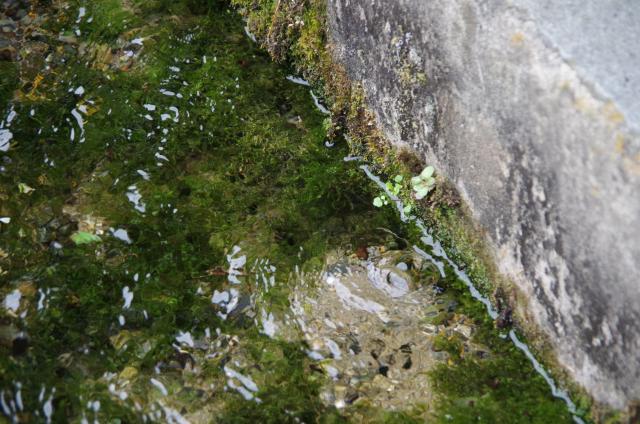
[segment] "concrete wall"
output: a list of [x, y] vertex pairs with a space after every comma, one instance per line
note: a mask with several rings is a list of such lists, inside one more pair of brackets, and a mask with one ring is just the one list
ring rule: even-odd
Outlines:
[[338, 61], [344, 64], [352, 79], [363, 82], [368, 101], [386, 135], [396, 145], [410, 147], [457, 185], [478, 223], [485, 228], [499, 268], [530, 297], [530, 311], [541, 328], [550, 336], [560, 361], [578, 383], [582, 384], [597, 400], [621, 409], [629, 400], [640, 399], [640, 140], [636, 131], [640, 126], [640, 69], [638, 44], [640, 37], [640, 2], [632, 0], [588, 1], [515, 0], [328, 0], [330, 32]]

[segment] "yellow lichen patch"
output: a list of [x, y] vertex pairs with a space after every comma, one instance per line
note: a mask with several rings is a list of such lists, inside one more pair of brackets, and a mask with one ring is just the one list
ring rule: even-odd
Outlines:
[[34, 282], [29, 280], [23, 280], [18, 284], [18, 288], [22, 295], [23, 296], [27, 297], [31, 297], [35, 296], [37, 292], [37, 288]]
[[617, 133], [615, 137], [615, 145], [614, 149], [617, 154], [622, 154], [624, 153], [625, 141], [624, 137], [621, 133]]
[[624, 122], [624, 116], [619, 110], [614, 103], [610, 101], [603, 107], [603, 113], [609, 122], [615, 125], [619, 124]]
[[580, 97], [577, 96], [574, 100], [573, 104], [575, 108], [576, 109], [580, 112], [584, 113], [585, 114], [590, 113], [592, 112], [592, 108], [587, 99], [583, 97], [579, 96]]
[[519, 31], [512, 35], [511, 40], [510, 40], [512, 45], [519, 45], [523, 44], [525, 38], [523, 33]]
[[37, 74], [32, 83], [32, 87], [28, 94], [27, 93], [25, 97], [33, 101], [40, 100], [46, 98], [42, 95], [37, 95], [36, 91], [44, 79], [44, 78], [41, 74]]
[[41, 185], [49, 185], [50, 183], [48, 177], [44, 174], [43, 174], [37, 177], [37, 179], [38, 183]]

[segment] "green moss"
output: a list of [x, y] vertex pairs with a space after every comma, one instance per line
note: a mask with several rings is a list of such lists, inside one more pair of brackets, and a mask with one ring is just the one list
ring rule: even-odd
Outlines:
[[0, 64], [0, 73], [3, 77], [0, 83], [0, 104], [7, 104], [9, 100], [13, 97], [13, 91], [17, 88], [18, 84], [18, 67], [14, 63], [2, 61]]
[[[99, 2], [92, 2], [86, 5], [86, 16], [77, 25], [81, 33], [86, 33], [90, 40], [109, 43], [115, 41], [127, 31], [132, 28], [138, 27], [142, 22], [141, 17], [136, 15], [134, 10], [123, 7], [122, 0], [103, 0]], [[91, 22], [88, 21], [92, 18]]]

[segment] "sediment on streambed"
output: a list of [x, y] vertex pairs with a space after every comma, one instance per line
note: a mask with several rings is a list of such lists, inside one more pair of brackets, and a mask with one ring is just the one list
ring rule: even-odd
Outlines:
[[[404, 223], [392, 203], [378, 209], [372, 202], [385, 194], [348, 155], [361, 154], [393, 179], [401, 196], [410, 193], [411, 157], [397, 160], [376, 132], [359, 93], [337, 70], [323, 87], [312, 86], [292, 69], [274, 64], [251, 38], [272, 40], [271, 54], [280, 61], [287, 59], [277, 43], [287, 31], [305, 28], [292, 50], [301, 59], [325, 61], [319, 4], [299, 8], [304, 24], [276, 20], [273, 29], [248, 26], [223, 2], [76, 2], [33, 5], [12, 17], [18, 30], [6, 37], [16, 53], [4, 68], [2, 130], [12, 133], [6, 149], [0, 152], [0, 297], [0, 408], [8, 420], [53, 422], [91, 420], [183, 422], [467, 422], [474, 419], [497, 422], [571, 422], [572, 414], [507, 336], [507, 328], [497, 328], [451, 266], [411, 223]], [[423, 207], [455, 216], [456, 196], [441, 182]], [[315, 85], [320, 79], [308, 67], [303, 76]]]

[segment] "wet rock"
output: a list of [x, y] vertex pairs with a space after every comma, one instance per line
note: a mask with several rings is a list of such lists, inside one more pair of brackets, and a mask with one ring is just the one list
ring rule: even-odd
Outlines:
[[13, 19], [19, 19], [18, 15], [19, 16], [24, 16], [24, 12], [28, 9], [29, 5], [27, 2], [23, 1], [10, 0], [6, 0], [0, 4], [0, 9], [4, 14], [6, 16]]
[[76, 45], [78, 44], [78, 40], [75, 36], [71, 35], [60, 35], [57, 40], [65, 44], [71, 44]]
[[12, 46], [3, 46], [5, 47], [0, 47], [0, 61], [9, 61], [11, 62], [16, 60], [17, 58], [17, 53], [16, 49]]
[[13, 33], [17, 30], [17, 26], [13, 20], [9, 19], [0, 19], [0, 33], [5, 34], [9, 33]]
[[138, 374], [139, 373], [137, 369], [131, 366], [127, 366], [121, 371], [119, 375], [119, 379], [124, 380], [133, 380]]
[[454, 331], [460, 335], [466, 340], [468, 340], [471, 338], [472, 332], [473, 331], [471, 327], [467, 325], [461, 324], [463, 325], [457, 325], [454, 327]]
[[351, 404], [355, 402], [360, 396], [358, 392], [356, 390], [352, 388], [348, 388], [344, 396], [344, 400], [346, 404]]
[[41, 32], [37, 31], [34, 31], [29, 34], [28, 39], [34, 41], [40, 42], [42, 43], [46, 43], [50, 40], [49, 39], [47, 35]]

